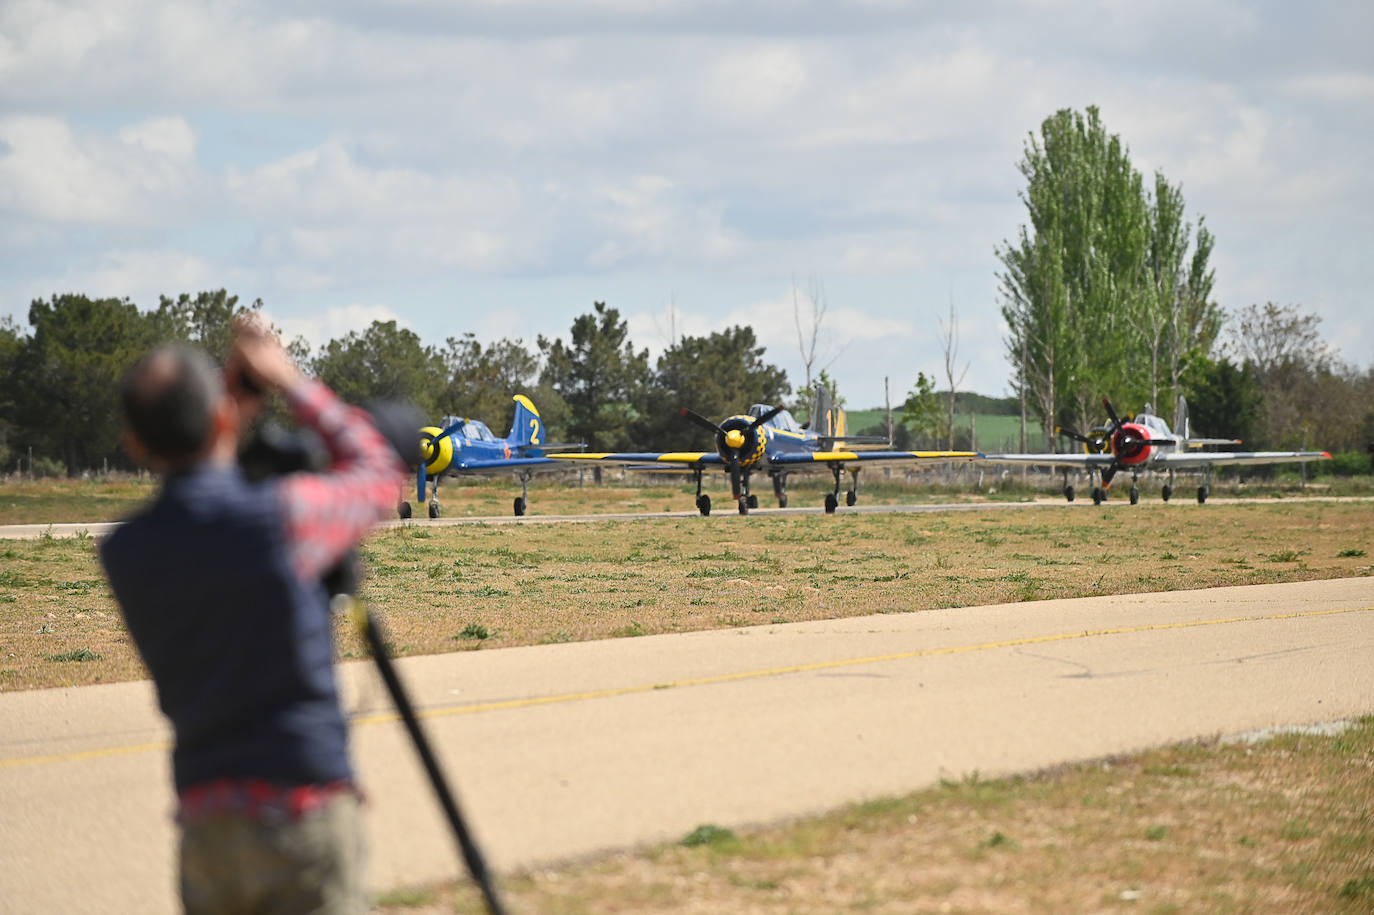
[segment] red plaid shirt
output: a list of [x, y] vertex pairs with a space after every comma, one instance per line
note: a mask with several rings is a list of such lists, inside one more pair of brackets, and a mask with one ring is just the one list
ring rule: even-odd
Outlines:
[[331, 467], [322, 474], [291, 474], [279, 484], [291, 565], [303, 580], [317, 579], [361, 539], [372, 525], [396, 510], [398, 489], [404, 469], [400, 460], [363, 411], [347, 405], [319, 381], [306, 378], [286, 392], [286, 398], [297, 420], [320, 435], [331, 454]]

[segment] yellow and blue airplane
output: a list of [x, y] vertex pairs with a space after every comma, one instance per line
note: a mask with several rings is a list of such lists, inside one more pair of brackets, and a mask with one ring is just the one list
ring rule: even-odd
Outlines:
[[[545, 455], [546, 451], [586, 446], [580, 443], [547, 443], [543, 421], [533, 403], [522, 393], [512, 397], [516, 404], [511, 430], [507, 437], [498, 439], [484, 422], [460, 417], [444, 416], [438, 426], [428, 426], [420, 429], [420, 459], [417, 469], [417, 501], [422, 504], [428, 502], [429, 518], [440, 517], [438, 489], [440, 479], [445, 473], [494, 475], [512, 473], [522, 481], [522, 495], [514, 499], [514, 515], [523, 517], [528, 506], [528, 481], [535, 471], [554, 469], [557, 465]], [[411, 504], [403, 500], [399, 506], [400, 518], [411, 518]]]
[[680, 415], [714, 434], [714, 452], [649, 452], [573, 453], [553, 455], [556, 460], [613, 462], [636, 469], [660, 469], [673, 464], [693, 472], [697, 489], [696, 506], [702, 515], [710, 515], [711, 500], [701, 489], [703, 471], [718, 466], [728, 475], [738, 511], [742, 516], [758, 506], [758, 497], [750, 492], [750, 476], [756, 472], [769, 474], [780, 508], [788, 505], [786, 482], [792, 472], [831, 471], [836, 487], [824, 499], [825, 512], [834, 513], [839, 505], [842, 473], [847, 472], [852, 476], [845, 503], [851, 507], [857, 503], [859, 470], [867, 463], [907, 463], [974, 460], [982, 456], [974, 451], [920, 451], [854, 450], [846, 446], [874, 439], [846, 436], [844, 410], [832, 407], [820, 388], [814, 413], [819, 429], [805, 428], [783, 407], [755, 403], [746, 414], [732, 415], [718, 424], [684, 407]]

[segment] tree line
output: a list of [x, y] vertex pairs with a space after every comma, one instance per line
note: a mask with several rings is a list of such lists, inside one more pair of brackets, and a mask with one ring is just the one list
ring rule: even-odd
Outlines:
[[[366, 330], [349, 332], [313, 351], [303, 339], [288, 342], [299, 364], [353, 404], [400, 398], [412, 401], [436, 424], [442, 415], [461, 415], [487, 422], [499, 436], [507, 432], [514, 413], [513, 393], [528, 393], [540, 411], [551, 436], [599, 450], [700, 448], [700, 435], [676, 414], [682, 406], [716, 417], [740, 411], [753, 402], [780, 403], [792, 393], [784, 370], [768, 362], [750, 326], [676, 339], [651, 366], [647, 349], [637, 349], [629, 339], [627, 322], [616, 309], [597, 301], [589, 312], [575, 318], [566, 339], [538, 337], [533, 347], [516, 338], [484, 344], [470, 333], [448, 338], [443, 346], [426, 345], [417, 334], [393, 321], [374, 321]], [[262, 308], [261, 300], [246, 304], [224, 290], [161, 298], [156, 308], [145, 311], [126, 299], [99, 299], [73, 293], [32, 302], [27, 332], [9, 318], [0, 321], [0, 468], [16, 468], [32, 449], [44, 470], [58, 463], [69, 476], [98, 466], [130, 467], [120, 449], [119, 380], [138, 357], [155, 345], [176, 342], [199, 346], [221, 361], [229, 348], [235, 316]]]
[[[1214, 299], [1213, 238], [1202, 217], [1189, 221], [1181, 188], [1158, 171], [1149, 183], [1132, 167], [1125, 143], [1106, 130], [1096, 107], [1058, 111], [1029, 136], [1020, 164], [1028, 223], [997, 249], [999, 296], [1013, 393], [1025, 425], [1034, 417], [1049, 434], [1048, 442], [1023, 441], [1022, 448], [1058, 450], [1055, 426], [1085, 429], [1102, 421], [1101, 397], [1109, 397], [1122, 414], [1150, 405], [1171, 422], [1176, 395], [1187, 396], [1194, 430], [1242, 438], [1248, 447], [1365, 451], [1374, 440], [1374, 371], [1347, 364], [1320, 338], [1319, 318], [1297, 305], [1253, 304], [1228, 315]], [[683, 406], [713, 418], [744, 410], [751, 403], [785, 403], [806, 420], [814, 381], [829, 386], [837, 404], [844, 402], [818, 355], [825, 296], [813, 289], [809, 316], [796, 302], [798, 343], [807, 378], [795, 391], [783, 370], [770, 362], [749, 325], [675, 340], [651, 363], [648, 350], [634, 346], [621, 312], [601, 301], [574, 319], [566, 337], [481, 341], [467, 332], [434, 346], [394, 321], [379, 321], [313, 349], [301, 339], [289, 344], [300, 365], [354, 403], [404, 397], [435, 421], [451, 413], [482, 420], [502, 435], [510, 427], [514, 392], [531, 396], [554, 440], [585, 443], [591, 450], [689, 450], [705, 446], [698, 431], [677, 416]], [[137, 357], [155, 344], [174, 341], [197, 345], [221, 359], [230, 342], [234, 316], [263, 307], [220, 290], [164, 297], [146, 311], [129, 300], [64, 293], [30, 303], [27, 328], [0, 318], [0, 470], [13, 468], [28, 454], [71, 475], [103, 465], [129, 466], [119, 450], [118, 380]], [[948, 322], [941, 321], [945, 390], [938, 391], [935, 373], [917, 372], [893, 430], [895, 447], [967, 447], [954, 430], [958, 395], [957, 317], [951, 305]], [[886, 424], [854, 433], [888, 433]]]

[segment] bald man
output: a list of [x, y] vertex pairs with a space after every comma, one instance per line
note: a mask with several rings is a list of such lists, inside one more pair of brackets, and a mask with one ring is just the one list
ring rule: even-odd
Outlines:
[[[348, 407], [323, 385], [301, 375], [274, 335], [254, 319], [240, 323], [224, 373], [203, 352], [187, 347], [162, 347], [148, 354], [131, 369], [120, 392], [126, 421], [124, 445], [134, 459], [165, 476], [156, 500], [124, 523], [101, 544], [101, 559], [134, 641], [155, 682], [159, 703], [176, 732], [172, 760], [181, 831], [180, 885], [187, 912], [364, 912], [359, 802], [334, 675], [331, 615], [321, 576], [362, 539], [373, 524], [393, 511], [402, 465], [363, 411]], [[325, 471], [249, 483], [235, 463], [241, 432], [265, 391], [281, 391], [298, 421], [322, 436], [333, 461]]]

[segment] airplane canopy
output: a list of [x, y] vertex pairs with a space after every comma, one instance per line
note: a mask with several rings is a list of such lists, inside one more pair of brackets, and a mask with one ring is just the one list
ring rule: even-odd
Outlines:
[[[799, 433], [803, 430], [788, 410], [783, 410], [764, 424], [784, 431]], [[748, 415], [757, 418], [763, 416], [773, 409], [773, 405], [765, 404], [753, 404], [748, 411]]]
[[1168, 439], [1172, 434], [1167, 423], [1163, 418], [1153, 414], [1148, 403], [1145, 408], [1133, 418], [1135, 423], [1145, 427], [1150, 433], [1152, 438]]
[[[462, 421], [463, 425], [456, 430], [456, 434], [470, 440], [494, 442], [498, 440], [485, 424], [479, 421], [469, 419]], [[441, 428], [447, 428], [460, 419], [456, 417], [444, 417], [441, 423]]]

